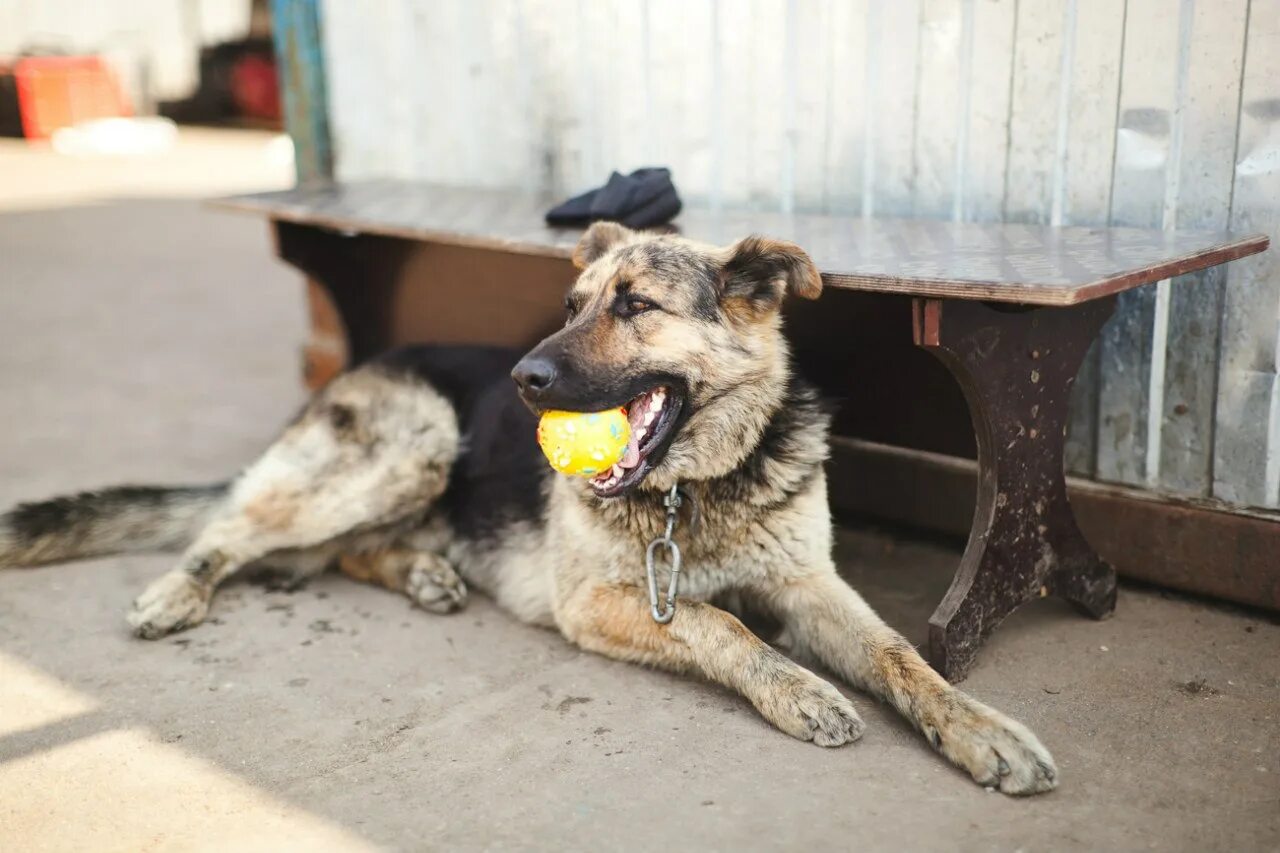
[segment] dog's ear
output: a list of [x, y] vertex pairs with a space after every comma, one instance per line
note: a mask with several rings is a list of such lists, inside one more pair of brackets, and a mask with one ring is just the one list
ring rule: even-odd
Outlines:
[[719, 274], [721, 297], [726, 306], [731, 304], [744, 308], [747, 314], [755, 316], [777, 309], [786, 294], [814, 300], [821, 294], [822, 284], [819, 270], [804, 250], [790, 242], [751, 235], [725, 250], [725, 258]]
[[618, 223], [607, 221], [597, 221], [589, 227], [578, 242], [572, 257], [573, 264], [581, 271], [605, 254], [612, 248], [636, 236], [635, 232]]

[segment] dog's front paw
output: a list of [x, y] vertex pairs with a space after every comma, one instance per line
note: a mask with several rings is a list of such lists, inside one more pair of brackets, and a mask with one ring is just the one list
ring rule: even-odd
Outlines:
[[971, 775], [974, 780], [985, 787], [994, 788], [1011, 795], [1027, 795], [1045, 792], [1057, 788], [1058, 771], [1050, 754], [1031, 731], [1021, 724], [966, 696], [955, 714], [941, 730], [928, 729], [925, 734], [943, 754]]
[[759, 710], [769, 721], [791, 736], [826, 747], [836, 747], [855, 741], [863, 735], [865, 725], [851, 702], [832, 685], [806, 671], [803, 676], [779, 681], [758, 704]]
[[193, 579], [189, 573], [181, 570], [173, 570], [157, 579], [134, 601], [127, 620], [139, 638], [153, 639], [200, 624], [207, 615], [210, 595], [208, 590]]
[[429, 612], [444, 614], [460, 610], [467, 602], [467, 589], [462, 579], [446, 561], [433, 555], [420, 555], [414, 562], [406, 578], [405, 591], [412, 601]]

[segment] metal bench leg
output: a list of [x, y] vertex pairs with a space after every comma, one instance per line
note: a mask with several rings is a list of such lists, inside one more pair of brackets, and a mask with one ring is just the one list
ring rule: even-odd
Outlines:
[[951, 681], [965, 677], [983, 640], [1005, 617], [1030, 599], [1052, 595], [1064, 598], [1098, 619], [1111, 613], [1115, 607], [1116, 572], [1095, 553], [1080, 532], [1066, 494], [1063, 459], [1070, 389], [1091, 342], [1114, 308], [1114, 299], [1102, 299], [1071, 307], [1029, 309], [965, 301], [916, 298], [913, 303], [914, 341], [937, 356], [956, 377], [967, 398], [977, 439], [979, 472], [977, 502], [968, 544], [950, 589], [930, 619], [930, 655], [933, 665]]

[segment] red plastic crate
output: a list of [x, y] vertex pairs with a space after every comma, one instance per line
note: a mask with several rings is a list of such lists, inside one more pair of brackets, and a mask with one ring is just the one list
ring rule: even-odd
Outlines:
[[55, 130], [91, 119], [132, 115], [131, 107], [112, 71], [100, 57], [92, 56], [73, 57], [35, 57], [19, 59], [13, 67], [24, 135], [29, 139], [47, 139]]

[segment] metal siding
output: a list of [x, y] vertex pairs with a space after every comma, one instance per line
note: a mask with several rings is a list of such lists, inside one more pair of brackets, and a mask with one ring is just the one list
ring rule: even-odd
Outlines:
[[1267, 253], [1230, 265], [1224, 295], [1215, 442], [1214, 495], [1236, 504], [1280, 506], [1280, 321], [1280, 257], [1275, 246], [1280, 243], [1280, 0], [1252, 0], [1249, 12], [1230, 226], [1272, 234], [1273, 248]]
[[791, 148], [793, 199], [794, 209], [809, 212], [826, 210], [828, 183], [835, 177], [827, 172], [830, 153], [834, 91], [841, 81], [837, 79], [833, 65], [837, 47], [833, 35], [836, 31], [834, 16], [836, 4], [831, 0], [800, 2], [792, 1], [795, 13], [794, 21], [788, 32], [788, 51], [793, 57], [787, 81], [794, 94], [793, 105], [788, 115], [787, 130]]
[[912, 0], [885, 3], [873, 1], [870, 6], [869, 53], [871, 60], [867, 84], [868, 122], [864, 144], [868, 146], [868, 156], [864, 162], [864, 180], [862, 212], [867, 215], [892, 216], [911, 216], [914, 201], [915, 157], [913, 141], [916, 137], [920, 30], [920, 1]]
[[[876, 0], [833, 0], [825, 35], [826, 51], [830, 55], [822, 162], [814, 167], [822, 182], [822, 205], [825, 212], [849, 214], [862, 210], [864, 189], [870, 183], [870, 175], [865, 172], [866, 161], [871, 152], [869, 128], [873, 118], [870, 108], [870, 82], [874, 55], [869, 42], [868, 29]], [[802, 175], [807, 167], [802, 159], [799, 164]]]
[[[366, 9], [357, 8], [357, 4], [327, 1], [322, 4], [322, 45], [326, 58], [325, 73], [329, 103], [329, 121], [334, 152], [336, 176], [341, 180], [402, 175], [425, 176], [424, 172], [396, 162], [394, 151], [411, 140], [417, 128], [393, 123], [389, 101], [408, 100], [410, 90], [406, 87], [404, 97], [397, 99], [378, 97], [377, 93], [389, 91], [385, 62], [389, 45], [396, 32], [381, 15], [384, 4], [372, 4]], [[371, 128], [383, 128], [383, 133], [371, 133]]]
[[[1180, 24], [1186, 13], [1186, 0], [1177, 7], [1165, 0], [1128, 0], [1126, 28], [1110, 218], [1115, 225], [1155, 228], [1163, 226], [1167, 184], [1172, 172], [1170, 157], [1180, 116], [1177, 85], [1185, 58], [1179, 44]], [[1158, 348], [1163, 361], [1164, 330], [1156, 327], [1156, 304], [1162, 284], [1121, 293], [1116, 316], [1100, 338], [1101, 372], [1096, 476], [1101, 479], [1137, 485], [1146, 484], [1153, 355]]]
[[923, 0], [919, 22], [918, 75], [916, 87], [917, 120], [912, 155], [913, 181], [911, 215], [929, 218], [952, 218], [954, 199], [958, 199], [955, 154], [967, 132], [967, 114], [960, 111], [968, 91], [972, 50], [965, 51], [966, 42], [971, 45], [973, 10], [973, 0]]
[[1068, 4], [1062, 0], [1023, 0], [1018, 4], [1013, 49], [1013, 61], [1010, 95], [1009, 149], [1004, 184], [1003, 215], [1009, 222], [1049, 223], [1053, 194], [1053, 183], [1058, 163], [1059, 126], [1065, 120], [1062, 115], [1063, 59], [1066, 46], [1062, 25]]
[[647, 4], [651, 62], [646, 82], [653, 105], [653, 119], [643, 131], [651, 146], [647, 151], [646, 164], [671, 166], [683, 194], [690, 202], [717, 203], [721, 196], [717, 190], [724, 182], [723, 164], [717, 154], [729, 136], [722, 88], [721, 49], [716, 27], [719, 3], [704, 2], [691, 4], [682, 0], [652, 0]]
[[[1231, 228], [1280, 234], [1280, 0], [723, 0], [433, 0], [392, 0], [364, 6], [327, 0], [329, 78], [339, 177], [389, 175], [457, 183], [544, 188], [565, 195], [600, 183], [610, 170], [668, 164], [687, 200], [720, 208], [845, 212], [968, 220]], [[1129, 293], [1077, 380], [1067, 458], [1071, 471], [1165, 491], [1263, 506], [1280, 504], [1280, 403], [1276, 375], [1280, 274], [1274, 251], [1217, 271]]]
[[967, 90], [964, 101], [965, 136], [963, 150], [957, 150], [958, 172], [956, 177], [958, 196], [953, 205], [953, 218], [969, 221], [998, 221], [1003, 218], [1004, 196], [1004, 179], [1009, 151], [1010, 105], [1010, 89], [1017, 8], [1016, 0], [977, 0], [973, 5], [972, 42], [965, 54]]
[[[1070, 40], [1070, 62], [1065, 64], [1066, 120], [1063, 124], [1065, 139], [1057, 167], [1057, 178], [1050, 220], [1052, 224], [1103, 225], [1109, 218], [1111, 181], [1114, 164], [1124, 30], [1126, 21], [1125, 4], [1108, 0], [1073, 0], [1064, 17], [1065, 38]], [[1098, 411], [1102, 345], [1096, 341], [1085, 358], [1072, 391], [1071, 412], [1065, 458], [1068, 471], [1083, 476], [1095, 476], [1097, 463]]]
[[[1229, 223], [1247, 0], [1220, 0], [1197, 4], [1190, 22], [1189, 51], [1181, 120], [1181, 139], [1176, 192], [1168, 201], [1168, 219], [1179, 228], [1225, 229]], [[1168, 287], [1163, 394], [1150, 415], [1161, 423], [1155, 485], [1182, 494], [1207, 497], [1212, 493], [1213, 433], [1222, 292], [1227, 267], [1223, 266], [1173, 280]]]

